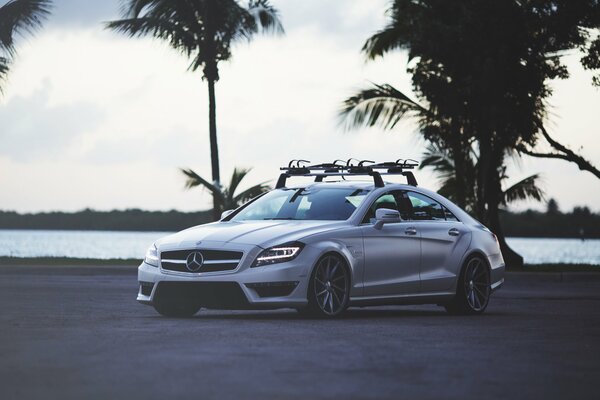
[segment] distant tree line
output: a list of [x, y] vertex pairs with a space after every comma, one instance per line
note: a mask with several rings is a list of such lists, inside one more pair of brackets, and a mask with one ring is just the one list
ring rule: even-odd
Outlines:
[[[72, 213], [56, 212], [32, 214], [21, 214], [10, 211], [0, 211], [0, 229], [97, 230], [136, 231], [178, 231], [192, 226], [210, 222], [212, 218], [212, 210], [186, 213], [173, 210], [164, 212], [133, 209], [118, 211], [96, 211], [87, 209], [82, 211]], [[514, 212], [502, 211], [500, 215], [501, 222], [506, 228], [506, 236], [519, 237], [543, 237], [600, 238], [600, 214], [593, 213], [586, 207], [576, 207], [570, 212], [563, 213], [559, 210], [554, 201], [550, 200], [547, 211], [539, 211], [529, 210], [522, 212]]]
[[544, 212], [529, 210], [517, 213], [504, 211], [500, 213], [500, 219], [505, 229], [506, 236], [513, 237], [551, 237], [574, 238], [600, 238], [600, 214], [596, 214], [591, 212], [588, 207], [575, 207], [571, 212], [565, 213], [555, 210], [550, 209]]
[[65, 230], [105, 230], [128, 231], [178, 231], [196, 225], [206, 223], [212, 220], [212, 210], [187, 213], [172, 210], [164, 212], [156, 211], [145, 211], [136, 209], [105, 211], [98, 211], [87, 209], [82, 211], [72, 213], [56, 212], [29, 214], [21, 214], [10, 211], [0, 211], [0, 229], [45, 229], [52, 230], [56, 229]]

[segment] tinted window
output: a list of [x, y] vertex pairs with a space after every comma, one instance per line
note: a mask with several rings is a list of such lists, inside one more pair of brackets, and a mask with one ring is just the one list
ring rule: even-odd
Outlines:
[[412, 192], [408, 192], [407, 194], [412, 206], [412, 215], [414, 220], [446, 220], [444, 209], [438, 202], [426, 196]]
[[278, 189], [268, 193], [247, 206], [231, 219], [230, 221], [287, 219], [292, 220], [347, 220], [366, 197], [368, 190], [345, 188], [320, 188], [282, 189]]
[[369, 209], [363, 220], [363, 223], [375, 223], [375, 218], [376, 210], [378, 209], [385, 208], [394, 210], [398, 210], [398, 206], [395, 198], [393, 194], [389, 193], [381, 196], [375, 200]]
[[457, 218], [445, 207], [444, 206], [444, 210], [445, 216], [447, 221], [453, 221], [458, 222], [458, 218]]

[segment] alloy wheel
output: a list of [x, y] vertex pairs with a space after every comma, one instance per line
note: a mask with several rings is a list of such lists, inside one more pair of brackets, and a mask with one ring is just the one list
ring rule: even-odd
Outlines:
[[313, 287], [316, 303], [322, 313], [331, 316], [336, 315], [343, 311], [346, 307], [348, 302], [349, 287], [350, 281], [347, 270], [338, 257], [331, 255], [322, 259], [317, 266], [314, 275]]
[[482, 260], [476, 257], [469, 261], [464, 276], [464, 291], [468, 305], [473, 311], [478, 312], [486, 308], [489, 299], [490, 289], [490, 280], [487, 266], [482, 261]]

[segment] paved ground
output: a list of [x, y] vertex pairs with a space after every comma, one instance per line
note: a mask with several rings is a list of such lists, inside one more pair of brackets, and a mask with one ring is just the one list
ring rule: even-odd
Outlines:
[[136, 271], [126, 267], [63, 267], [1, 266], [0, 277], [0, 399], [46, 398], [51, 399], [163, 398], [226, 399], [295, 399], [322, 398], [327, 399], [514, 398], [598, 398], [597, 382], [600, 377], [600, 275], [564, 276], [561, 283], [556, 275], [510, 275], [504, 289], [497, 293], [484, 317], [448, 317], [439, 306], [389, 307], [351, 310], [344, 319], [329, 321], [300, 319], [293, 311], [259, 312], [202, 312], [190, 321], [160, 318], [152, 308], [136, 304]]

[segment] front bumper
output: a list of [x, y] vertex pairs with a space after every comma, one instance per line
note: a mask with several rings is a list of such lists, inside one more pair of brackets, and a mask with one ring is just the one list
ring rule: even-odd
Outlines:
[[318, 259], [320, 250], [306, 245], [301, 253], [292, 261], [254, 268], [250, 266], [262, 248], [246, 249], [239, 266], [234, 271], [215, 272], [199, 274], [175, 272], [152, 266], [143, 262], [138, 269], [138, 280], [140, 284], [137, 299], [140, 303], [152, 305], [158, 296], [171, 296], [176, 295], [197, 297], [205, 308], [232, 309], [252, 308], [260, 309], [279, 308], [300, 308], [306, 305], [309, 277], [314, 261]]

